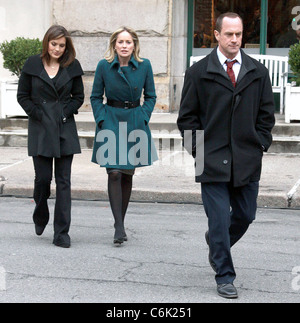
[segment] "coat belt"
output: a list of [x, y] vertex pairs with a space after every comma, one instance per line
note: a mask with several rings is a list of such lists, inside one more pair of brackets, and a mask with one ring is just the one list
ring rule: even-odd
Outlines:
[[108, 99], [107, 102], [108, 105], [112, 107], [128, 109], [136, 108], [136, 107], [140, 106], [140, 100], [134, 101], [133, 102], [129, 101], [120, 101], [112, 100]]

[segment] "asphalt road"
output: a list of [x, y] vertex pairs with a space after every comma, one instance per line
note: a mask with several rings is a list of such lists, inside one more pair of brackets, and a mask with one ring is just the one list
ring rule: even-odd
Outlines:
[[[0, 303], [45, 303], [150, 303], [261, 303], [298, 303], [300, 299], [300, 219], [299, 210], [269, 209], [259, 209], [255, 223], [251, 226], [245, 237], [233, 248], [232, 252], [237, 274], [235, 285], [239, 292], [239, 298], [235, 300], [226, 300], [217, 296], [214, 275], [207, 260], [208, 250], [204, 237], [207, 226], [207, 220], [202, 206], [197, 205], [146, 203], [131, 203], [128, 212], [126, 227], [129, 241], [119, 248], [113, 247], [113, 221], [108, 202], [90, 201], [73, 201], [72, 225], [71, 229], [72, 247], [68, 249], [62, 249], [52, 245], [53, 231], [52, 223], [48, 225], [43, 236], [39, 237], [35, 235], [31, 217], [34, 206], [32, 199], [23, 199], [0, 197]], [[52, 212], [51, 222], [53, 218], [54, 200], [50, 200], [49, 204]]]

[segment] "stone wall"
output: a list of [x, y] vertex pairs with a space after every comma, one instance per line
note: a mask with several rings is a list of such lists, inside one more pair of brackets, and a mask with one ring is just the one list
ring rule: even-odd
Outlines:
[[[42, 39], [46, 30], [47, 30], [52, 23], [52, 11], [51, 0], [0, 0], [0, 44], [4, 41], [9, 41], [17, 37], [34, 38]], [[13, 80], [17, 80], [17, 76], [12, 76], [11, 72], [3, 68], [3, 61], [2, 54], [0, 54], [0, 81]], [[1, 106], [1, 90], [0, 92], [0, 116], [5, 108]]]
[[54, 23], [62, 24], [71, 32], [77, 52], [77, 56], [80, 61], [85, 72], [85, 84], [86, 96], [85, 109], [90, 109], [89, 104], [89, 98], [92, 86], [94, 74], [98, 61], [103, 58], [105, 52], [108, 46], [110, 35], [117, 29], [122, 26], [128, 26], [136, 30], [140, 38], [141, 50], [141, 56], [150, 59], [152, 65], [155, 78], [156, 88], [158, 98], [155, 111], [170, 111], [170, 91], [171, 69], [170, 58], [172, 34], [172, 12], [173, 0], [109, 0], [53, 0], [53, 19]]
[[[178, 110], [186, 62], [187, 6], [187, 0], [57, 0], [0, 0], [0, 42], [20, 36], [42, 39], [47, 29], [53, 24], [60, 24], [66, 27], [71, 33], [77, 53], [77, 57], [81, 63], [85, 73], [84, 79], [85, 89], [85, 102], [83, 110], [91, 110], [89, 99], [92, 87], [95, 71], [98, 61], [102, 59], [107, 48], [110, 36], [116, 29], [122, 26], [128, 26], [136, 30], [139, 36], [141, 45], [141, 56], [150, 59], [153, 69], [158, 100], [155, 108], [156, 112], [170, 112]], [[0, 54], [0, 79], [11, 78], [10, 73], [2, 67], [3, 62]]]
[[[48, 29], [51, 22], [52, 11], [51, 4], [51, 0], [0, 0], [0, 43], [6, 40], [9, 41], [17, 37], [34, 38], [38, 38], [42, 39], [46, 30]], [[17, 77], [12, 77], [10, 72], [3, 68], [3, 61], [1, 53], [0, 56], [0, 80], [13, 78], [14, 79]]]

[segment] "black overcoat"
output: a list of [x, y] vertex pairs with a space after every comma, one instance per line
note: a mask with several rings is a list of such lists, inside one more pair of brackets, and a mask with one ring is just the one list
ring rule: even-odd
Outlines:
[[272, 142], [271, 132], [275, 122], [274, 111], [274, 100], [268, 71], [265, 66], [248, 56], [241, 49], [242, 59], [242, 64], [235, 89], [220, 62], [215, 49], [212, 53], [189, 68], [186, 72], [177, 124], [183, 136], [185, 130], [204, 130], [204, 171], [202, 175], [196, 177], [196, 182], [228, 182], [232, 181], [235, 187], [246, 185], [251, 181], [260, 181], [263, 151], [267, 151]]
[[28, 152], [29, 156], [39, 156], [60, 158], [60, 157], [79, 153], [81, 152], [79, 140], [74, 116], [83, 103], [84, 99], [84, 92], [82, 78], [83, 72], [79, 62], [76, 60], [66, 68], [63, 68], [57, 81], [55, 86], [44, 68], [40, 55], [36, 55], [29, 58], [24, 65], [19, 82], [17, 97], [18, 101], [29, 117], [28, 128]]

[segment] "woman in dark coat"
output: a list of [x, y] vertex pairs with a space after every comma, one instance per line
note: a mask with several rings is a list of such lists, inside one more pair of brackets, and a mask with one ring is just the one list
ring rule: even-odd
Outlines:
[[[132, 179], [136, 167], [148, 166], [158, 159], [148, 124], [156, 101], [156, 96], [152, 68], [149, 60], [139, 58], [139, 41], [137, 35], [132, 29], [125, 27], [119, 29], [113, 33], [110, 39], [110, 46], [105, 59], [101, 60], [97, 67], [91, 97], [91, 102], [97, 127], [96, 131], [93, 156], [92, 161], [107, 169], [108, 177], [108, 192], [111, 206], [115, 221], [115, 230], [114, 243], [118, 245], [127, 240], [124, 225], [125, 214], [129, 203], [132, 186]], [[142, 105], [140, 102], [140, 98], [144, 90], [144, 100]], [[103, 103], [104, 90], [108, 103]]]
[[19, 82], [17, 98], [19, 103], [29, 116], [28, 133], [28, 152], [33, 158], [35, 173], [34, 198], [36, 205], [33, 216], [37, 236], [42, 234], [49, 220], [49, 211], [47, 201], [50, 196], [50, 188], [53, 170], [53, 160], [55, 167], [56, 191], [56, 201], [54, 219], [54, 244], [61, 247], [68, 248], [72, 245], [68, 234], [71, 221], [71, 187], [70, 180], [73, 155], [81, 152], [74, 116], [83, 103], [84, 97], [84, 91], [82, 79], [83, 72], [79, 62], [75, 58], [75, 50], [70, 36], [65, 27], [54, 25], [46, 32], [43, 41], [43, 54], [30, 57], [24, 65]]

